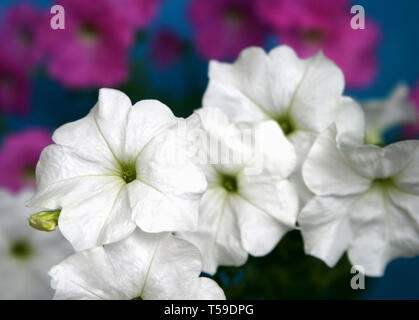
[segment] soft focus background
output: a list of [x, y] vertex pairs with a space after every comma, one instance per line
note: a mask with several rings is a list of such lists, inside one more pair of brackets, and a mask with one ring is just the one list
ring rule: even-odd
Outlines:
[[[60, 125], [83, 117], [95, 105], [99, 87], [121, 88], [134, 101], [149, 98], [158, 99], [170, 106], [177, 116], [187, 116], [198, 107], [207, 83], [207, 69], [209, 58], [232, 62], [243, 48], [254, 45], [270, 48], [284, 43], [293, 47], [301, 57], [307, 57], [321, 49], [342, 68], [346, 79], [346, 94], [362, 100], [387, 97], [396, 85], [403, 82], [411, 88], [410, 100], [419, 112], [419, 0], [393, 1], [305, 0], [104, 0], [18, 1], [2, 0], [0, 6], [0, 186], [13, 196], [28, 188], [34, 188], [34, 169], [41, 150], [50, 143], [50, 134]], [[317, 259], [304, 255], [300, 235], [295, 231], [287, 235], [270, 255], [259, 259], [252, 258], [242, 268], [221, 268], [215, 278], [225, 290], [228, 298], [310, 298], [419, 299], [419, 258], [399, 259], [389, 264], [384, 277], [367, 280], [366, 290], [353, 291], [350, 287], [350, 266], [344, 256], [336, 268], [330, 269]], [[30, 248], [14, 241], [0, 253], [0, 299], [10, 297], [5, 281], [13, 270], [2, 267], [15, 259], [26, 273], [32, 273]], [[385, 142], [418, 138], [419, 124], [411, 124], [396, 124], [383, 133]], [[366, 30], [350, 29], [350, 7], [355, 4], [363, 5], [366, 13]], [[50, 26], [52, 4], [62, 4], [65, 9], [65, 30], [52, 30]], [[14, 217], [0, 203], [0, 215]], [[18, 227], [28, 234], [33, 233], [25, 223]], [[37, 282], [26, 282], [26, 290]], [[4, 232], [0, 224], [0, 241]]]

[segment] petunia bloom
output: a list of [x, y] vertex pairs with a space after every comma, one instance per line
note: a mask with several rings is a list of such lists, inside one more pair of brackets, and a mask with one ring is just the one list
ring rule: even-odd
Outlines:
[[237, 61], [232, 64], [210, 61], [209, 74], [210, 81], [203, 99], [203, 106], [220, 108], [225, 111], [232, 122], [249, 121], [274, 120], [297, 150], [298, 162], [298, 168], [292, 178], [298, 188], [299, 194], [304, 203], [311, 195], [304, 185], [299, 169], [308, 151], [318, 134], [328, 127], [335, 119], [341, 108], [350, 102], [342, 97], [344, 86], [343, 74], [338, 67], [321, 53], [309, 59], [299, 59], [293, 50], [286, 46], [279, 46], [266, 55], [263, 49], [254, 47], [243, 50]]
[[203, 259], [203, 271], [214, 275], [219, 265], [238, 266], [244, 264], [249, 253], [254, 256], [262, 256], [268, 254], [276, 245], [285, 233], [295, 227], [298, 209], [298, 196], [288, 178], [296, 167], [297, 161], [294, 148], [274, 121], [266, 121], [254, 124], [246, 123], [231, 125], [223, 112], [214, 108], [204, 108], [195, 113], [200, 117], [205, 139], [197, 139], [197, 150], [201, 156], [196, 159], [202, 166], [208, 181], [208, 188], [201, 201], [198, 231], [180, 233], [179, 235], [192, 243], [200, 249]]
[[35, 188], [35, 168], [42, 150], [48, 145], [52, 143], [51, 135], [46, 129], [27, 129], [27, 130], [4, 137], [3, 145], [0, 151], [0, 186], [14, 192], [19, 191], [24, 188]]
[[416, 122], [416, 112], [414, 106], [409, 99], [409, 91], [407, 86], [403, 85], [398, 85], [393, 91], [387, 99], [378, 99], [368, 100], [363, 103], [366, 119], [367, 128], [366, 133], [366, 142], [370, 144], [383, 144], [383, 135], [385, 131], [398, 125], [407, 124]]
[[129, 98], [120, 91], [109, 89], [101, 89], [99, 93], [99, 102], [87, 116], [75, 122], [64, 125], [55, 131], [53, 135], [54, 144], [46, 148], [42, 153], [36, 170], [37, 186], [36, 196], [28, 203], [33, 206], [54, 210], [61, 209], [59, 220], [59, 228], [77, 251], [121, 240], [133, 232], [137, 224], [145, 232], [193, 230], [197, 228], [199, 200], [206, 188], [205, 176], [187, 157], [183, 142], [178, 137], [176, 129], [180, 119], [176, 118], [168, 107], [155, 100], [147, 100], [141, 101], [132, 106]]
[[260, 22], [254, 11], [254, 7], [255, 1], [251, 0], [196, 0], [190, 3], [189, 18], [195, 32], [195, 36], [194, 40], [198, 51], [204, 57], [208, 59], [232, 59], [236, 58], [240, 51], [245, 48], [254, 45], [262, 45], [266, 34], [266, 30]]
[[388, 262], [397, 257], [411, 257], [419, 254], [419, 217], [416, 212], [419, 205], [419, 141], [406, 141], [394, 143], [383, 148], [372, 145], [363, 145], [365, 124], [362, 115], [355, 116], [348, 114], [319, 136], [309, 153], [303, 168], [303, 177], [307, 185], [316, 196], [305, 206], [299, 216], [298, 221], [301, 228], [306, 253], [321, 258], [328, 266], [334, 266], [346, 250], [352, 264], [362, 266], [368, 276], [382, 276]]
[[51, 299], [53, 296], [53, 292], [50, 287], [50, 280], [47, 273], [50, 268], [72, 253], [71, 247], [67, 241], [58, 233], [52, 233], [46, 234], [30, 229], [27, 225], [27, 216], [35, 210], [26, 208], [24, 204], [34, 193], [33, 190], [25, 189], [15, 194], [4, 190], [0, 191], [0, 300], [7, 299]]
[[121, 0], [110, 0], [114, 6], [114, 10], [121, 14], [125, 21], [131, 23], [134, 28], [143, 28], [158, 14], [158, 10], [160, 5], [163, 0], [125, 0], [122, 5]]
[[126, 8], [119, 3], [117, 6], [114, 0], [104, 0], [95, 2], [80, 0], [61, 0], [56, 2], [65, 8], [65, 30], [54, 30], [47, 26], [44, 30], [45, 47], [48, 55], [47, 68], [51, 75], [65, 85], [71, 87], [86, 87], [111, 86], [122, 83], [128, 77], [128, 56], [129, 50], [134, 41], [135, 29], [132, 20], [126, 17]]
[[48, 22], [46, 14], [40, 9], [29, 3], [21, 3], [8, 8], [3, 17], [0, 26], [0, 41], [4, 44], [3, 48], [14, 61], [15, 64], [19, 65], [22, 69], [27, 69], [32, 67], [39, 63], [44, 53], [41, 44], [42, 30], [41, 32], [42, 25]]
[[344, 73], [347, 86], [355, 88], [369, 85], [375, 78], [377, 71], [377, 50], [380, 37], [379, 27], [367, 18], [365, 22], [365, 29], [351, 29], [350, 1], [345, 0], [261, 0], [257, 2], [259, 16], [275, 30], [281, 42], [294, 48], [301, 58], [309, 57], [321, 50], [340, 67]]
[[276, 29], [279, 29], [288, 27], [297, 20], [303, 22], [303, 25], [311, 25], [324, 26], [329, 22], [320, 20], [328, 14], [329, 15], [327, 21], [335, 18], [332, 14], [341, 13], [346, 10], [346, 13], [350, 13], [347, 10], [350, 0], [258, 0], [256, 8], [259, 16], [264, 19], [265, 23], [272, 26]]
[[56, 290], [55, 299], [117, 300], [142, 300], [157, 299], [162, 300], [217, 299], [225, 299], [223, 291], [213, 280], [199, 276], [201, 272], [201, 259], [199, 251], [189, 243], [173, 236], [168, 233], [158, 234], [145, 233], [137, 229], [133, 234], [120, 242], [76, 253], [51, 269], [52, 287]]

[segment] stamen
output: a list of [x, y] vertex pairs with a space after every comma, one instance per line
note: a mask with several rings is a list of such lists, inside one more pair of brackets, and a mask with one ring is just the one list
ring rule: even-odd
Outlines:
[[135, 165], [123, 165], [121, 168], [121, 176], [124, 181], [128, 184], [135, 180], [136, 180], [137, 176]]
[[226, 191], [227, 190], [229, 192], [237, 192], [238, 189], [236, 177], [235, 177], [231, 175], [222, 175], [222, 185]]
[[284, 117], [280, 117], [276, 120], [277, 122], [286, 136], [292, 133], [295, 129], [293, 124], [289, 117], [285, 116], [286, 117], [282, 116]]

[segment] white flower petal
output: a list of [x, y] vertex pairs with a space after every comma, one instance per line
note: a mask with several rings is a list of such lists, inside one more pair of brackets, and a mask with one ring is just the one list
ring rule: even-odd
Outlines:
[[291, 143], [286, 138], [279, 126], [273, 121], [264, 121], [255, 124], [248, 123], [236, 124], [240, 129], [254, 132], [255, 137], [254, 141], [246, 140], [244, 142], [248, 149], [254, 152], [253, 158], [256, 160], [251, 163], [247, 163], [243, 170], [246, 174], [253, 175], [251, 169], [256, 170], [258, 165], [260, 168], [260, 174], [271, 175], [276, 177], [274, 178], [287, 178], [293, 173], [297, 165], [297, 157], [295, 149]]
[[175, 195], [180, 198], [185, 197], [191, 197], [194, 199], [200, 198], [201, 194], [206, 190], [207, 185], [205, 177], [201, 171], [191, 162], [183, 151], [179, 151], [183, 148], [183, 142], [178, 140], [177, 136], [172, 132], [167, 131], [149, 143], [142, 151], [137, 160], [137, 178], [141, 181], [157, 187], [159, 184], [164, 192]]
[[300, 129], [309, 131], [320, 132], [327, 128], [335, 119], [339, 110], [341, 98], [344, 87], [344, 79], [342, 71], [330, 60], [325, 57], [321, 51], [317, 55], [307, 60], [306, 69], [293, 97], [292, 103], [289, 108], [290, 115], [296, 126]]
[[298, 211], [298, 196], [292, 184], [287, 180], [278, 180], [277, 178], [267, 175], [261, 175], [253, 176], [243, 175], [238, 178], [239, 187], [238, 187], [240, 196], [249, 201], [254, 206], [273, 217], [279, 222], [291, 228], [295, 227]]
[[91, 193], [90, 197], [80, 202], [66, 203], [61, 211], [59, 222], [59, 227], [63, 234], [71, 243], [76, 251], [83, 250], [109, 243], [118, 241], [126, 237], [135, 229], [135, 225], [131, 220], [131, 211], [129, 205], [129, 201], [125, 183], [122, 181], [109, 180], [106, 182], [101, 179], [91, 180], [91, 182], [96, 182], [96, 188], [99, 190], [94, 194]]
[[299, 214], [298, 221], [303, 236], [305, 252], [321, 259], [328, 265], [332, 267], [336, 264], [342, 255], [347, 249], [352, 237], [351, 227], [349, 223], [349, 214], [351, 213], [352, 207], [357, 198], [356, 196], [344, 196], [342, 197], [316, 197], [309, 201]]
[[407, 194], [399, 191], [395, 188], [391, 188], [385, 191], [375, 188], [363, 196], [362, 200], [353, 209], [351, 216], [352, 229], [354, 234], [351, 244], [348, 251], [349, 258], [352, 263], [363, 266], [367, 275], [374, 276], [382, 276], [388, 262], [397, 257], [407, 257], [414, 256], [419, 254], [419, 220], [416, 213], [419, 206], [419, 196]]
[[238, 266], [242, 265], [246, 262], [248, 254], [242, 247], [240, 232], [238, 228], [236, 215], [231, 209], [227, 192], [222, 187], [211, 187], [204, 195], [201, 201], [200, 208], [199, 226], [197, 232], [184, 232], [179, 234], [180, 237], [186, 239], [197, 247], [201, 252], [203, 263], [203, 271], [209, 274], [215, 274], [219, 265], [230, 266]]
[[135, 181], [127, 186], [127, 188], [132, 209], [133, 218], [137, 226], [141, 227], [144, 231], [151, 232], [160, 232], [169, 230], [190, 231], [196, 230], [198, 222], [198, 202], [194, 203], [188, 204], [189, 210], [181, 200], [169, 196], [154, 187], [139, 181]]
[[[137, 229], [131, 236], [120, 242], [103, 247], [77, 253], [51, 269], [52, 285], [56, 292], [55, 299], [133, 299], [141, 296], [144, 299], [224, 299], [225, 297], [222, 291], [213, 280], [198, 278], [201, 271], [200, 255], [197, 249], [187, 242], [167, 234], [147, 234]], [[208, 290], [204, 293], [198, 291], [203, 289]]]
[[[199, 250], [186, 241], [170, 236], [165, 236], [161, 241], [154, 257], [153, 264], [150, 269], [148, 278], [144, 288], [144, 299], [178, 299], [182, 300], [191, 299], [225, 299], [224, 293], [221, 289], [214, 281], [207, 278], [198, 278], [202, 270], [201, 263], [201, 256]], [[205, 293], [200, 290], [207, 290]], [[164, 290], [161, 289], [164, 285]]]
[[331, 126], [330, 128], [320, 135], [311, 149], [303, 166], [302, 171], [305, 183], [311, 191], [318, 195], [348, 195], [362, 192], [368, 189], [371, 183], [370, 179], [363, 177], [350, 167], [345, 160], [344, 156], [341, 155], [336, 140], [337, 131], [335, 126]]
[[231, 120], [236, 121], [262, 120], [268, 118], [272, 107], [271, 97], [269, 93], [268, 63], [268, 57], [262, 48], [252, 47], [242, 51], [238, 59], [234, 64], [222, 63], [215, 61], [210, 61], [209, 72], [210, 82], [203, 99], [203, 106], [221, 108], [226, 112]]
[[395, 88], [387, 99], [375, 99], [364, 102], [363, 105], [366, 117], [367, 124], [370, 131], [376, 131], [381, 134], [387, 129], [400, 124], [415, 122], [416, 120], [416, 114], [414, 106], [409, 100], [409, 90], [406, 85], [400, 84]]
[[71, 148], [66, 146], [56, 145], [50, 145], [43, 150], [36, 168], [37, 184], [37, 191], [33, 198], [28, 202], [30, 206], [53, 209], [61, 208], [62, 206], [86, 199], [91, 196], [100, 192], [100, 185], [95, 185], [99, 181], [120, 180], [110, 168], [105, 168], [103, 162], [95, 161], [85, 158]]
[[412, 158], [412, 153], [418, 149], [418, 141], [402, 141], [387, 146], [383, 148], [372, 145], [352, 146], [341, 146], [340, 149], [351, 167], [365, 177], [371, 179], [391, 177], [398, 174], [409, 165], [409, 163]]
[[192, 290], [187, 289], [187, 291], [190, 295], [191, 299], [202, 300], [225, 300], [226, 298], [224, 293], [220, 286], [216, 282], [211, 279], [205, 277], [201, 277], [195, 283]]
[[394, 182], [403, 190], [406, 192], [413, 193], [417, 195], [419, 194], [419, 141], [415, 141], [405, 141], [394, 144], [388, 147], [391, 148], [395, 148], [395, 153], [400, 154], [400, 158], [403, 158], [398, 162], [403, 164], [402, 168], [393, 178]]
[[292, 229], [292, 228], [278, 221], [267, 212], [243, 197], [238, 195], [232, 195], [229, 203], [237, 218], [240, 231], [243, 248], [253, 256], [264, 256], [274, 249], [274, 248], [285, 233]]
[[280, 115], [287, 114], [295, 96], [297, 89], [303, 78], [309, 62], [306, 60], [299, 59], [297, 55], [293, 49], [287, 46], [279, 46], [269, 52], [269, 72], [264, 76], [270, 80], [272, 100], [275, 102], [275, 110], [274, 115]]
[[[61, 146], [67, 151], [77, 155], [81, 159], [86, 159], [87, 164], [89, 164], [93, 167], [105, 169], [104, 171], [114, 171], [118, 164], [108, 145], [98, 124], [96, 119], [98, 112], [98, 106], [96, 105], [89, 113], [87, 116], [79, 120], [63, 125], [54, 132], [52, 139], [56, 144]], [[37, 178], [37, 183], [39, 183], [39, 178], [43, 179], [43, 172]], [[78, 173], [69, 171], [65, 174]], [[61, 160], [59, 156], [56, 160], [57, 161]], [[47, 164], [51, 159], [46, 159]], [[60, 155], [61, 157], [65, 157], [67, 155]], [[42, 164], [42, 155], [40, 161]], [[50, 146], [46, 148], [53, 148]]]
[[186, 153], [182, 151], [183, 143], [179, 141], [177, 135], [173, 132], [168, 131], [154, 139], [142, 150], [137, 160], [137, 181], [132, 182], [132, 187], [128, 185], [131, 205], [134, 211], [134, 218], [141, 229], [148, 232], [179, 231], [195, 230], [197, 225], [199, 201], [207, 186], [204, 174], [186, 157]]
[[[226, 113], [221, 109], [213, 108], [202, 108], [195, 110], [194, 114], [198, 116], [199, 119], [199, 123], [195, 123], [195, 128], [193, 129], [201, 128], [207, 132], [212, 135], [220, 136], [225, 129], [226, 129], [230, 122], [228, 118]], [[187, 118], [192, 120], [192, 118]]]
[[[243, 123], [230, 124], [226, 114], [219, 109], [213, 108], [206, 108], [195, 111], [202, 121], [201, 129], [205, 135], [205, 139], [197, 140], [195, 148], [205, 156], [201, 157], [207, 160], [202, 164], [211, 166], [217, 171], [233, 175], [248, 165], [253, 167], [255, 160], [255, 153], [261, 141], [255, 141], [267, 137], [264, 135], [260, 135], [257, 127], [253, 124]], [[260, 130], [262, 134], [264, 130]], [[212, 179], [212, 176], [207, 178]], [[209, 170], [203, 169], [207, 172]]]
[[341, 144], [347, 145], [351, 145], [363, 144], [365, 140], [365, 118], [364, 113], [360, 105], [352, 99], [348, 97], [342, 97], [341, 102], [341, 106], [335, 121], [337, 130], [337, 141]]
[[108, 148], [112, 150], [115, 157], [120, 161], [126, 163], [132, 161], [135, 157], [150, 140], [164, 130], [176, 123], [176, 119], [172, 112], [167, 106], [156, 100], [141, 100], [131, 107], [131, 101], [125, 94], [117, 90], [111, 89], [100, 89], [99, 96], [98, 111], [95, 118], [100, 131], [106, 141]]
[[132, 108], [126, 123], [125, 147], [124, 154], [133, 161], [133, 155], [136, 156], [153, 138], [161, 133], [166, 129], [176, 124], [177, 119], [172, 112], [167, 106], [156, 100], [144, 100], [137, 102]]
[[[121, 161], [126, 161], [124, 151], [124, 144], [128, 120], [132, 106], [131, 100], [122, 92], [117, 89], [99, 89], [98, 108], [95, 117], [96, 124], [100, 133], [106, 142], [107, 146], [112, 152], [115, 158]], [[118, 113], [114, 111], [118, 109]]]
[[288, 136], [289, 141], [292, 143], [295, 148], [296, 153], [297, 157], [297, 164], [295, 169], [293, 173], [289, 178], [297, 192], [299, 197], [300, 206], [303, 206], [312, 198], [313, 194], [307, 187], [303, 179], [302, 172], [302, 167], [305, 160], [309, 151], [313, 144], [317, 136], [317, 134], [307, 131], [298, 130]]

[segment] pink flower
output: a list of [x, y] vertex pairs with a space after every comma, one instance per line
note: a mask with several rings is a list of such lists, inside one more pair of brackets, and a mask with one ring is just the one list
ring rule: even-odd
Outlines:
[[316, 26], [319, 28], [328, 28], [330, 24], [328, 21], [335, 19], [334, 14], [338, 14], [341, 15], [343, 11], [349, 15], [349, 11], [348, 7], [351, 0], [258, 0], [256, 9], [259, 15], [268, 25], [277, 29], [288, 28], [295, 23], [295, 26], [301, 26], [311, 27]]
[[28, 101], [30, 90], [30, 84], [27, 72], [22, 67], [18, 65], [14, 57], [4, 51], [4, 46], [2, 46], [0, 50], [0, 111], [7, 113], [11, 113], [24, 114], [28, 109]]
[[158, 66], [162, 67], [166, 67], [173, 63], [181, 56], [183, 48], [183, 44], [181, 40], [177, 35], [168, 29], [164, 29], [157, 32], [157, 33], [153, 39], [151, 47], [151, 51], [152, 57]]
[[189, 19], [196, 30], [195, 39], [195, 44], [199, 52], [207, 59], [231, 59], [236, 58], [240, 51], [245, 48], [254, 45], [262, 46], [264, 39], [266, 30], [260, 23], [258, 18], [255, 14], [254, 7], [256, 1], [250, 0], [195, 0], [190, 4]]
[[[163, 0], [124, 0], [122, 3], [121, 0], [113, 0], [115, 7], [115, 9], [121, 12], [121, 14], [125, 14], [125, 19], [131, 23], [136, 28], [141, 28], [148, 24], [153, 18], [157, 15], [160, 4]], [[123, 10], [120, 8], [123, 4]]]
[[258, 5], [258, 13], [266, 22], [275, 29], [281, 41], [295, 49], [302, 58], [311, 56], [321, 49], [325, 55], [335, 62], [344, 72], [347, 86], [355, 88], [366, 86], [374, 80], [377, 72], [377, 63], [376, 50], [378, 45], [380, 32], [378, 27], [371, 20], [366, 20], [365, 29], [352, 30], [350, 22], [352, 17], [348, 0], [259, 0]]
[[22, 3], [9, 8], [5, 14], [0, 26], [0, 41], [3, 45], [3, 49], [16, 61], [14, 62], [24, 68], [28, 68], [32, 67], [40, 61], [43, 55], [43, 51], [40, 45], [41, 28], [44, 23], [48, 22], [46, 14], [36, 7], [27, 3]]
[[35, 187], [35, 168], [42, 150], [48, 145], [52, 143], [49, 132], [43, 129], [29, 129], [22, 132], [13, 134], [8, 136], [4, 139], [3, 145], [0, 151], [0, 187], [9, 189], [15, 193], [25, 187]]
[[128, 58], [129, 50], [134, 41], [135, 27], [147, 22], [150, 16], [137, 16], [138, 21], [134, 19], [141, 11], [131, 11], [138, 6], [134, 6], [146, 1], [131, 0], [124, 3], [113, 0], [90, 1], [80, 0], [61, 0], [56, 2], [65, 8], [65, 30], [53, 30], [49, 27], [45, 29], [47, 42], [46, 43], [49, 58], [47, 67], [50, 74], [59, 80], [65, 85], [70, 87], [103, 86], [113, 86], [119, 84], [128, 77]]

